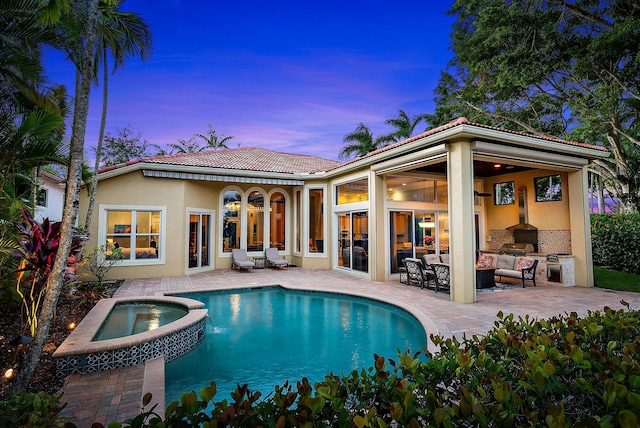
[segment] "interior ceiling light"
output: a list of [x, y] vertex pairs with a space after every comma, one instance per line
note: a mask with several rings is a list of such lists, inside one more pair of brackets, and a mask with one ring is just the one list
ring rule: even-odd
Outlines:
[[499, 168], [503, 165], [499, 164], [494, 164], [493, 167], [495, 168]]

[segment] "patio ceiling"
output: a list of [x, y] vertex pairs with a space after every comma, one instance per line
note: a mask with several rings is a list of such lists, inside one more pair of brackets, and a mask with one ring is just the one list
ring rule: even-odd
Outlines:
[[[487, 161], [474, 160], [474, 176], [477, 178], [485, 178], [510, 173], [520, 172], [532, 169], [532, 168], [523, 166], [504, 163], [486, 162]], [[446, 174], [446, 162], [440, 162], [440, 163], [424, 166], [416, 169], [415, 171], [427, 173], [435, 173]]]

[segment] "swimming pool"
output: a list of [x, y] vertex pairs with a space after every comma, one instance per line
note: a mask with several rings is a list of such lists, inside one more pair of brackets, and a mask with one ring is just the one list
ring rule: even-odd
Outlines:
[[207, 334], [202, 344], [191, 352], [166, 365], [165, 372], [166, 403], [177, 400], [182, 392], [198, 390], [214, 379], [218, 390], [216, 401], [229, 397], [237, 383], [247, 383], [252, 391], [261, 391], [264, 398], [277, 385], [281, 385], [287, 380], [296, 382], [306, 375], [312, 384], [331, 372], [338, 374], [373, 366], [373, 353], [395, 359], [398, 350], [421, 351], [427, 346], [427, 336], [421, 324], [409, 313], [394, 306], [365, 299], [325, 293], [286, 290], [278, 286], [259, 289], [182, 295], [204, 303], [212, 322], [207, 327]]

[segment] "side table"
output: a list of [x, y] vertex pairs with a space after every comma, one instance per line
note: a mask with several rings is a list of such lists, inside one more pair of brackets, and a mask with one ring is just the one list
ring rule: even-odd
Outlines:
[[266, 266], [266, 260], [267, 260], [265, 256], [256, 256], [252, 257], [253, 260], [255, 265], [255, 269], [264, 269]]
[[476, 267], [476, 288], [480, 289], [481, 288], [490, 288], [496, 286], [495, 281], [495, 269], [493, 268]]

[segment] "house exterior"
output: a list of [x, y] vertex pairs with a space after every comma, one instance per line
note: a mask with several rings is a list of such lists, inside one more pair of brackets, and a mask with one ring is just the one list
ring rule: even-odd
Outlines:
[[[605, 148], [512, 132], [473, 123], [463, 118], [344, 163], [310, 156], [274, 152], [256, 147], [144, 158], [100, 171], [89, 248], [106, 243], [108, 251], [119, 246], [126, 260], [113, 267], [112, 275], [123, 278], [177, 276], [230, 267], [233, 248], [245, 248], [250, 256], [262, 256], [266, 247], [277, 247], [281, 255], [297, 266], [315, 269], [336, 269], [379, 282], [398, 278], [402, 258], [430, 253], [451, 254], [451, 300], [463, 303], [475, 302], [475, 263], [478, 250], [498, 250], [502, 244], [514, 241], [513, 226], [523, 222], [537, 227], [536, 255], [542, 258], [548, 253], [565, 255], [571, 285], [593, 287], [587, 188], [587, 167], [592, 160], [609, 155]], [[81, 195], [80, 216], [86, 212], [87, 197]]]
[[38, 175], [39, 187], [36, 200], [35, 219], [42, 219], [47, 218], [52, 221], [61, 221], [63, 210], [65, 194], [65, 180], [55, 174], [41, 168]]

